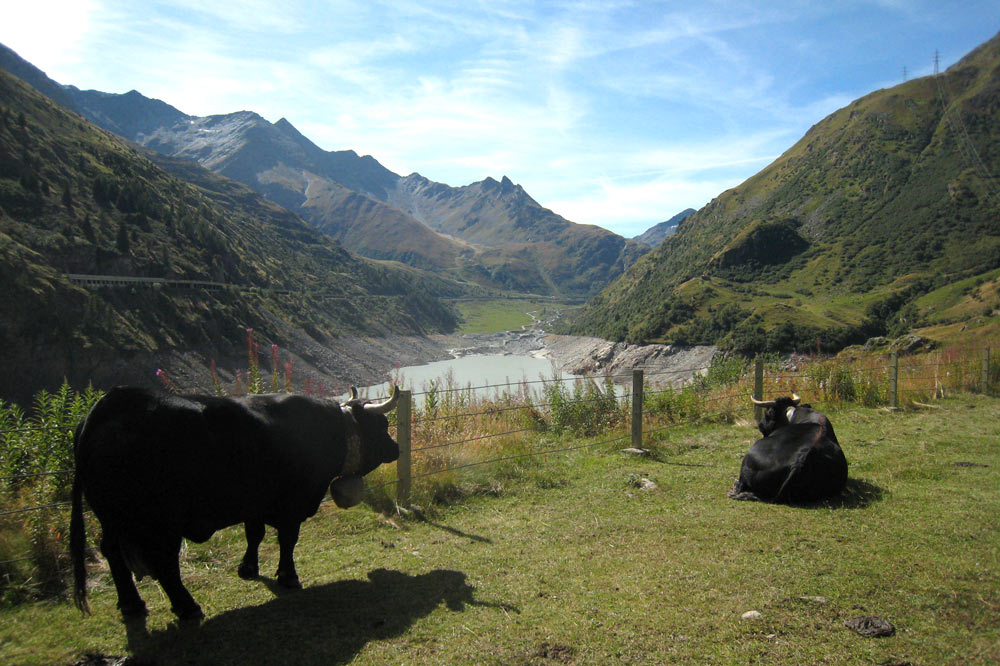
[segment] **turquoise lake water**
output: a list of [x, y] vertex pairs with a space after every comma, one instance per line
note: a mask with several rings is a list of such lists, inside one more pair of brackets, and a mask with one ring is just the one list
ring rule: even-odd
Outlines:
[[[475, 390], [477, 397], [492, 397], [503, 393], [521, 390], [518, 384], [527, 381], [529, 389], [540, 392], [541, 386], [540, 379], [550, 380], [556, 377], [571, 380], [577, 376], [567, 373], [558, 373], [549, 359], [525, 355], [478, 354], [413, 366], [406, 366], [390, 373], [401, 379], [400, 387], [413, 391], [415, 407], [423, 404], [425, 392], [431, 388], [431, 382], [435, 382], [438, 391], [449, 388], [486, 387]], [[376, 397], [386, 395], [390, 389], [389, 382], [360, 388], [361, 395]]]

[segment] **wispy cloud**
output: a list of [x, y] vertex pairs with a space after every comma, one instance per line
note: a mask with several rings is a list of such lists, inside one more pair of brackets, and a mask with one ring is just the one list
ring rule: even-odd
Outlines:
[[934, 47], [955, 57], [996, 33], [995, 0], [968, 0], [960, 13], [930, 0], [862, 0], [819, 4], [788, 0], [760, 3], [612, 0], [499, 0], [465, 3], [460, 10], [446, 0], [329, 0], [322, 2], [251, 0], [158, 0], [140, 4], [125, 0], [55, 0], [45, 3], [17, 2], [4, 10], [0, 39], [61, 82], [119, 93], [133, 88], [198, 116], [250, 109], [273, 121], [285, 116], [324, 149], [357, 149], [400, 173], [415, 172], [454, 185], [507, 174], [540, 202], [568, 218], [625, 231], [666, 219], [685, 207], [697, 207], [756, 172], [790, 146], [816, 121], [867, 92], [893, 83], [905, 64], [914, 76], [925, 73]]

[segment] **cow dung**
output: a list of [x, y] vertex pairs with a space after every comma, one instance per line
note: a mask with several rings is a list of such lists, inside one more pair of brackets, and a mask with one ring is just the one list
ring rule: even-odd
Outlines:
[[344, 509], [352, 507], [360, 503], [364, 496], [364, 483], [361, 477], [355, 476], [341, 477], [330, 484], [330, 492], [333, 499], [337, 506]]
[[883, 637], [892, 636], [895, 632], [895, 627], [886, 619], [868, 615], [864, 616], [860, 616], [844, 621], [846, 626], [862, 636], [869, 637]]

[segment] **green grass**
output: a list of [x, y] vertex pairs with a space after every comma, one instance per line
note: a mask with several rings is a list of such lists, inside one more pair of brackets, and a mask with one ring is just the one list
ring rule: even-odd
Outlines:
[[[83, 617], [68, 603], [33, 603], [0, 611], [0, 664], [71, 664], [87, 652], [121, 656], [133, 651], [155, 664], [604, 664], [617, 663], [768, 664], [997, 663], [1000, 653], [1000, 399], [961, 395], [939, 403], [943, 408], [901, 413], [859, 408], [829, 412], [851, 465], [849, 491], [841, 501], [817, 507], [792, 507], [731, 501], [726, 496], [744, 452], [757, 435], [750, 424], [687, 426], [652, 434], [653, 457], [639, 460], [606, 446], [477, 469], [471, 482], [490, 491], [461, 495], [423, 520], [383, 517], [363, 507], [341, 512], [328, 503], [304, 525], [296, 557], [305, 590], [276, 596], [271, 580], [244, 582], [233, 572], [241, 554], [241, 532], [234, 528], [184, 552], [183, 576], [208, 617], [200, 627], [177, 627], [164, 596], [147, 580], [139, 586], [152, 612], [145, 629], [129, 636], [116, 615], [114, 590], [101, 560], [91, 568], [92, 617]], [[843, 621], [865, 613], [889, 619], [897, 629], [892, 638], [863, 638], [846, 628]], [[271, 575], [278, 557], [272, 533], [262, 549], [262, 571]], [[634, 486], [636, 476], [652, 478], [660, 489], [644, 492]], [[740, 619], [749, 609], [761, 612], [759, 620]]]
[[542, 310], [546, 308], [550, 310], [555, 307], [553, 303], [522, 299], [494, 299], [486, 300], [459, 301], [457, 305], [462, 321], [457, 333], [490, 333], [519, 330], [533, 321], [527, 312], [532, 312], [537, 317], [541, 316]]

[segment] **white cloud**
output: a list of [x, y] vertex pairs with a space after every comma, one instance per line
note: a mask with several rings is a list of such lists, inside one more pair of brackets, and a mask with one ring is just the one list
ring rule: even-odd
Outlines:
[[638, 235], [656, 223], [661, 222], [689, 207], [699, 208], [723, 191], [738, 184], [742, 179], [730, 180], [656, 180], [635, 184], [619, 184], [607, 181], [579, 196], [563, 200], [556, 199], [539, 201], [546, 207], [575, 222], [586, 224], [596, 224], [627, 237]]
[[91, 26], [95, 15], [102, 8], [96, 0], [55, 0], [47, 2], [5, 2], [0, 18], [0, 42], [17, 52], [21, 57], [45, 71], [50, 77], [57, 79], [65, 74], [71, 65], [79, 64], [82, 59], [79, 49]]

